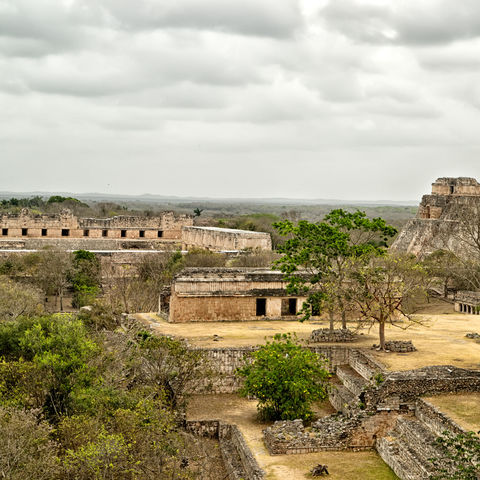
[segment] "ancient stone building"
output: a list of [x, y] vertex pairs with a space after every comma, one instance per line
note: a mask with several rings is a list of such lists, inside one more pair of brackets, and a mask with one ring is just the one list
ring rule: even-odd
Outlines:
[[472, 291], [458, 291], [455, 296], [455, 311], [469, 314], [473, 314], [480, 315], [480, 293]]
[[194, 227], [191, 215], [177, 215], [172, 212], [162, 212], [159, 216], [153, 217], [118, 216], [100, 219], [96, 218], [78, 218], [66, 209], [59, 214], [32, 214], [28, 209], [24, 209], [18, 214], [0, 214], [0, 249], [40, 249], [48, 245], [63, 249], [112, 250], [159, 250], [201, 248], [217, 251], [239, 251], [249, 249], [271, 250], [271, 239], [268, 233], [208, 227]]
[[272, 246], [270, 234], [262, 232], [222, 228], [210, 227], [184, 226], [182, 234], [182, 242], [184, 250], [200, 245], [207, 249], [214, 251], [238, 251], [252, 249], [271, 250]]
[[241, 321], [273, 319], [295, 318], [305, 299], [304, 297], [296, 297], [287, 295], [286, 288], [282, 273], [265, 269], [233, 268], [186, 268], [175, 279], [172, 287], [169, 318], [169, 322]]
[[171, 239], [180, 240], [183, 226], [193, 224], [192, 217], [187, 215], [178, 216], [171, 212], [164, 212], [158, 217], [117, 216], [103, 219], [89, 218], [78, 218], [66, 209], [59, 214], [32, 214], [28, 209], [24, 209], [18, 214], [4, 214], [0, 216], [1, 239], [26, 239], [37, 238], [41, 239], [58, 238], [75, 238], [143, 240]]
[[448, 249], [461, 256], [471, 255], [468, 248], [467, 235], [472, 233], [470, 227], [480, 229], [480, 185], [474, 178], [460, 177], [458, 178], [439, 178], [432, 185], [432, 193], [423, 196], [416, 217], [407, 223], [391, 247], [392, 250], [412, 253], [418, 256], [424, 256], [438, 249]]

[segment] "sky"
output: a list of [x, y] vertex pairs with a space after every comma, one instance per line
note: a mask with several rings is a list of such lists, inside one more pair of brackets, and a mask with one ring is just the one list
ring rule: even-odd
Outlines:
[[440, 176], [472, 176], [480, 180], [480, 1], [474, 0], [78, 0], [0, 0], [0, 191], [57, 191], [219, 197], [335, 198], [349, 200], [413, 200], [430, 191], [430, 184]]

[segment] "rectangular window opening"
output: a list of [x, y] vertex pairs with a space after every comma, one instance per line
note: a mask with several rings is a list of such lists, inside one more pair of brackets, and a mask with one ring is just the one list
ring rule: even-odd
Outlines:
[[108, 235], [108, 230], [104, 229], [103, 231], [102, 229], [102, 237], [107, 237]]
[[139, 232], [139, 236], [140, 238], [144, 238], [145, 236], [145, 232], [144, 230], [140, 230]]
[[256, 316], [265, 316], [266, 314], [266, 299], [264, 298], [257, 298], [256, 301]]
[[28, 234], [28, 228], [22, 228], [22, 236], [27, 236]]
[[127, 231], [125, 230], [121, 230], [121, 238], [125, 238], [127, 235]]
[[8, 228], [2, 228], [2, 234], [3, 236], [7, 236], [8, 234]]
[[163, 232], [162, 230], [158, 230], [157, 234], [158, 238], [162, 238], [163, 236]]
[[45, 237], [46, 235], [47, 237], [47, 228], [46, 230], [45, 228], [41, 230], [41, 236]]

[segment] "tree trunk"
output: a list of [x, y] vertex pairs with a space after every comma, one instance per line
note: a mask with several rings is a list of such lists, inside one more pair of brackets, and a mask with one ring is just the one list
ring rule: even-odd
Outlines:
[[334, 330], [334, 314], [333, 310], [329, 310], [330, 329], [330, 332], [333, 332]]
[[379, 331], [380, 345], [380, 349], [384, 351], [385, 349], [385, 323], [384, 321], [380, 321], [379, 326]]
[[60, 311], [63, 312], [63, 291], [61, 291], [60, 294]]
[[342, 329], [347, 329], [346, 317], [346, 313], [342, 306], [342, 312], [341, 316], [342, 322]]

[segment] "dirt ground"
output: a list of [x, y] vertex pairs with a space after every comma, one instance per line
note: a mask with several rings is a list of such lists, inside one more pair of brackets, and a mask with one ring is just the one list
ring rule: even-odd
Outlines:
[[[282, 455], [270, 456], [263, 443], [262, 436], [262, 431], [269, 424], [259, 422], [256, 418], [256, 401], [245, 399], [233, 394], [221, 394], [217, 395], [197, 395], [191, 399], [187, 413], [188, 419], [219, 419], [238, 425], [249, 447], [259, 463], [260, 467], [267, 472], [267, 480], [303, 480], [311, 477], [308, 472], [319, 463], [328, 465], [330, 474], [328, 478], [332, 480], [355, 480], [359, 479], [378, 480], [396, 480], [396, 476], [374, 451], [352, 452], [325, 452], [297, 455]], [[319, 416], [327, 415], [334, 412], [327, 402], [317, 406], [316, 411]]]
[[479, 432], [480, 428], [480, 393], [468, 393], [464, 394], [455, 394], [441, 395], [424, 398], [434, 405], [465, 429], [469, 431]]
[[[412, 340], [418, 352], [400, 354], [371, 351], [387, 368], [394, 370], [406, 370], [431, 365], [453, 365], [465, 368], [480, 368], [480, 343], [465, 337], [466, 332], [480, 332], [480, 315], [470, 315], [454, 312], [452, 304], [437, 300], [425, 306], [414, 318], [421, 323], [412, 325], [407, 330], [387, 325], [385, 338], [395, 340]], [[262, 344], [276, 333], [295, 332], [298, 338], [307, 341], [312, 329], [328, 327], [327, 320], [303, 322], [291, 321], [212, 322], [206, 322], [175, 324], [169, 323], [152, 313], [136, 314], [139, 319], [150, 324], [159, 333], [187, 338], [190, 343], [197, 346], [210, 347], [257, 345]], [[347, 345], [369, 348], [378, 341], [378, 330], [376, 326], [369, 329], [359, 329], [358, 341]], [[213, 340], [214, 333], [221, 338], [217, 341]], [[356, 324], [352, 323], [350, 328], [356, 328]]]

